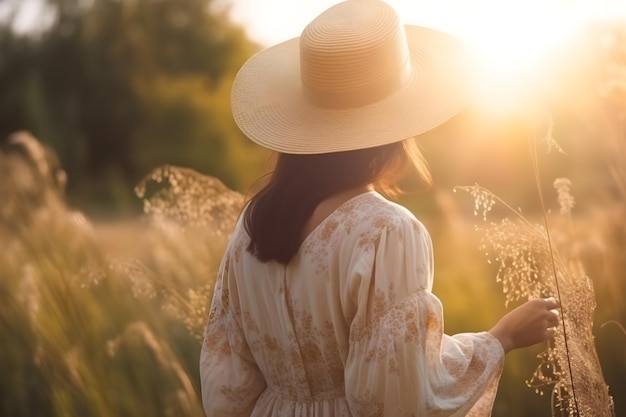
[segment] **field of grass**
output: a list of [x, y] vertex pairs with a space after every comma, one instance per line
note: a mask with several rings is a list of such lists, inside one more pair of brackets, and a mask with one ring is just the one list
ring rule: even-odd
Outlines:
[[[156, 169], [135, 190], [145, 201], [145, 214], [138, 218], [98, 223], [67, 206], [60, 186], [37, 170], [17, 169], [15, 160], [2, 156], [4, 200], [0, 229], [0, 340], [0, 415], [9, 417], [62, 416], [75, 417], [202, 416], [197, 365], [203, 328], [206, 321], [217, 265], [244, 197], [227, 189], [218, 181], [187, 169], [167, 166]], [[425, 222], [435, 241], [436, 265], [435, 293], [443, 300], [447, 333], [488, 329], [506, 309], [501, 284], [496, 281], [497, 267], [488, 263], [479, 249], [479, 236], [474, 227], [481, 219], [474, 217], [472, 200], [437, 187], [424, 196], [403, 201]], [[570, 249], [580, 256], [595, 286], [597, 304], [593, 326], [597, 351], [618, 417], [626, 412], [626, 337], [616, 323], [625, 323], [624, 288], [625, 206], [619, 199], [604, 203], [570, 219], [577, 232]], [[527, 385], [540, 361], [537, 357], [546, 346], [538, 346], [508, 355], [493, 416], [552, 416], [551, 385], [540, 387], [543, 396]]]

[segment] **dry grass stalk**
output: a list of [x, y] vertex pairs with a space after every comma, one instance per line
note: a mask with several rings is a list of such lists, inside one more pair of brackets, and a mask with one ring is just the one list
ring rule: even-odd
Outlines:
[[[532, 376], [527, 382], [528, 386], [543, 394], [545, 387], [551, 387], [553, 415], [588, 417], [613, 416], [613, 399], [609, 394], [609, 389], [604, 380], [594, 343], [593, 326], [593, 314], [596, 304], [592, 282], [586, 275], [580, 262], [573, 258], [562, 258], [554, 247], [550, 248], [545, 227], [531, 223], [518, 211], [513, 209], [489, 191], [479, 186], [454, 187], [473, 195], [476, 213], [482, 209], [485, 224], [476, 228], [483, 233], [480, 249], [484, 252], [489, 262], [496, 265], [498, 269], [496, 278], [502, 285], [506, 304], [535, 297], [559, 296], [562, 307], [562, 322], [555, 336], [548, 343], [545, 349], [539, 356], [540, 362]], [[574, 203], [573, 197], [569, 193], [568, 180], [562, 179], [556, 182], [561, 206], [561, 214], [569, 217]], [[496, 223], [486, 223], [486, 214], [497, 201], [511, 209], [515, 219], [505, 218]]]
[[216, 178], [204, 175], [190, 169], [168, 165], [164, 165], [155, 169], [144, 178], [135, 189], [137, 194], [144, 202], [144, 211], [149, 221], [149, 239], [154, 249], [144, 261], [155, 271], [149, 279], [140, 279], [146, 275], [130, 274], [139, 286], [143, 286], [160, 295], [164, 311], [181, 323], [200, 341], [203, 337], [219, 256], [207, 260], [207, 254], [221, 254], [242, 208], [244, 200], [243, 195], [228, 188]]

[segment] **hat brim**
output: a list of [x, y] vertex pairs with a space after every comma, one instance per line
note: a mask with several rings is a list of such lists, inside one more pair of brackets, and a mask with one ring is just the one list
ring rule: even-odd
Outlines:
[[403, 140], [419, 135], [438, 126], [458, 113], [466, 104], [468, 97], [468, 80], [466, 76], [469, 62], [466, 48], [459, 39], [439, 31], [417, 26], [405, 26], [413, 71], [410, 80], [400, 89], [389, 96], [370, 104], [354, 108], [326, 108], [317, 106], [307, 101], [301, 90], [299, 54], [299, 38], [292, 39], [257, 53], [247, 61], [238, 73], [232, 88], [231, 101], [233, 116], [240, 129], [249, 139], [266, 148], [283, 153], [302, 154], [327, 153], [369, 148]]

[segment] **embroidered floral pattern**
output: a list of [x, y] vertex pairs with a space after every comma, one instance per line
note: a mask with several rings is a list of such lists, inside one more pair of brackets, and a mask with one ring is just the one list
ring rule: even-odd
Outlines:
[[245, 249], [249, 240], [241, 223], [237, 225], [220, 270], [204, 340], [200, 367], [204, 406], [208, 417], [249, 415], [252, 406], [256, 416], [277, 416], [396, 417], [421, 415], [427, 410], [451, 414], [457, 412], [478, 417], [489, 415], [501, 369], [503, 353], [498, 342], [485, 332], [454, 337], [444, 336], [441, 303], [429, 290], [432, 273], [430, 240], [423, 226], [405, 209], [371, 192], [356, 197], [341, 206], [315, 229], [302, 244], [295, 262], [287, 266], [273, 262], [261, 263]]

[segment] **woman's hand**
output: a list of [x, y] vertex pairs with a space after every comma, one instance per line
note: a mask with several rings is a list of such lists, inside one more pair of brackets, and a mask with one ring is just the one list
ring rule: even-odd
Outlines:
[[560, 308], [559, 302], [554, 298], [536, 299], [528, 301], [505, 315], [489, 332], [500, 341], [505, 352], [518, 348], [530, 346], [545, 340], [554, 334], [554, 327], [558, 325], [559, 321], [559, 314], [557, 309]]

